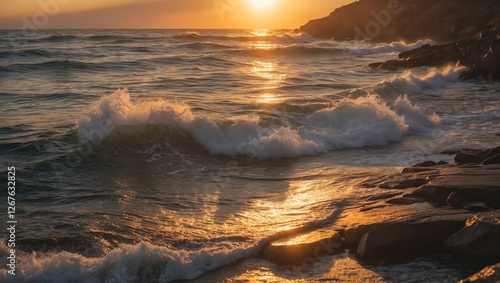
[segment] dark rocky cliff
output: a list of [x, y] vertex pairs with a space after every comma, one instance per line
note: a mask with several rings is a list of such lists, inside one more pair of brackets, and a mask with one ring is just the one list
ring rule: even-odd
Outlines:
[[361, 40], [370, 39], [376, 42], [387, 42], [400, 41], [413, 42], [419, 39], [432, 39], [438, 42], [450, 42], [474, 37], [482, 30], [498, 25], [500, 21], [500, 1], [496, 0], [361, 0], [337, 9], [325, 18], [313, 20], [303, 26], [298, 30], [319, 38], [333, 38], [340, 40], [360, 39]]

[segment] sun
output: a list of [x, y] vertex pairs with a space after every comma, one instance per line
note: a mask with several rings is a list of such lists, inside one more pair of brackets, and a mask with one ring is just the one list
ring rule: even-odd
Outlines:
[[273, 0], [250, 0], [251, 5], [256, 9], [263, 11], [263, 10], [267, 10], [272, 7], [275, 3], [277, 1]]

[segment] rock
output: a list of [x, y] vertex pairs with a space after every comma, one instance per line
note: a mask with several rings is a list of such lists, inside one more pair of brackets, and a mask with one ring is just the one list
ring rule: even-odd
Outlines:
[[500, 166], [495, 165], [489, 166], [463, 167], [436, 167], [438, 171], [427, 173], [430, 181], [426, 184], [414, 190], [410, 193], [405, 195], [405, 197], [419, 198], [440, 205], [445, 205], [447, 200], [451, 193], [457, 193], [463, 198], [463, 202], [476, 202], [485, 203], [489, 201], [500, 199]]
[[500, 164], [500, 154], [498, 154], [493, 156], [492, 156], [488, 158], [483, 161], [483, 165], [489, 165], [496, 164]]
[[411, 179], [401, 180], [388, 181], [383, 183], [379, 185], [380, 188], [387, 189], [403, 189], [419, 187], [429, 182], [429, 180], [425, 178], [415, 178]]
[[496, 283], [500, 282], [500, 263], [490, 266], [486, 267], [477, 273], [471, 276], [466, 279], [459, 281], [459, 283]]
[[500, 42], [496, 43], [497, 44], [492, 44], [488, 52], [480, 59], [475, 62], [465, 71], [460, 75], [460, 79], [465, 80], [470, 80], [470, 79], [482, 81], [500, 81]]
[[[500, 4], [497, 0], [483, 0], [479, 3], [463, 0], [450, 1], [444, 0], [427, 1], [423, 3], [410, 0], [360, 0], [339, 8], [325, 18], [312, 20], [300, 27], [299, 32], [304, 32], [319, 38], [334, 38], [338, 40], [365, 40], [370, 39], [375, 42], [393, 42], [397, 41], [414, 42], [420, 39], [431, 39], [442, 42], [456, 41], [478, 36], [479, 32], [483, 31], [481, 38], [491, 38], [493, 31], [489, 29], [496, 23]], [[439, 55], [443, 53], [437, 53], [436, 59]]]
[[494, 148], [488, 151], [489, 152], [485, 155], [485, 159], [487, 159], [496, 155], [500, 154], [500, 147], [495, 147], [497, 148]]
[[[463, 210], [450, 209], [449, 207], [435, 207], [427, 203], [423, 202], [401, 205], [395, 205], [387, 202], [388, 206], [374, 209], [370, 211], [363, 211], [352, 209], [345, 210], [336, 224], [345, 227], [345, 235], [347, 242], [347, 247], [352, 251], [357, 251], [359, 242], [365, 234], [371, 231], [385, 227], [399, 231], [397, 227], [412, 224], [412, 228], [403, 227], [402, 229], [413, 231], [414, 227], [424, 228], [435, 224], [421, 224], [427, 223], [455, 222], [457, 227], [455, 231], [448, 235], [449, 236], [463, 227], [466, 220], [474, 216], [474, 214]], [[407, 249], [399, 246], [392, 249]], [[426, 249], [422, 245], [419, 249]], [[379, 256], [384, 258], [384, 253]], [[391, 237], [395, 238], [397, 235], [395, 234]], [[446, 238], [441, 241], [442, 243]]]
[[442, 161], [442, 160], [437, 163], [438, 166], [443, 165], [448, 165], [451, 163], [444, 161]]
[[300, 265], [315, 262], [322, 256], [331, 255], [338, 253], [343, 252], [346, 246], [346, 242], [341, 232], [333, 230], [324, 229], [322, 230], [316, 230], [316, 231], [287, 238], [267, 244], [262, 250], [260, 256], [277, 264], [292, 265]]
[[467, 221], [466, 226], [458, 232], [454, 234], [445, 241], [445, 246], [450, 250], [456, 253], [476, 257], [500, 257], [500, 210], [482, 213], [478, 214], [471, 219]]
[[422, 199], [407, 197], [402, 196], [404, 197], [394, 198], [390, 199], [385, 202], [391, 204], [408, 205], [416, 203], [423, 202], [423, 200]]
[[437, 163], [433, 161], [424, 161], [426, 162], [421, 162], [414, 165], [411, 167], [432, 167], [437, 165]]
[[359, 242], [356, 257], [363, 260], [406, 260], [428, 253], [434, 253], [441, 250], [444, 239], [445, 240], [463, 227], [463, 221], [441, 220], [443, 221], [437, 221], [417, 223], [393, 223], [380, 226], [364, 234]]
[[411, 167], [407, 168], [404, 168], [401, 173], [416, 173], [429, 171], [433, 171], [433, 168], [417, 167]]
[[443, 221], [437, 221], [417, 223], [393, 223], [380, 226], [365, 233], [358, 244], [357, 255], [358, 259], [371, 261], [374, 260], [401, 260], [410, 259], [423, 254], [436, 252], [441, 250], [443, 241], [463, 227], [463, 221], [441, 220]]
[[483, 157], [472, 153], [468, 153], [460, 152], [456, 154], [454, 158], [455, 163], [459, 165], [463, 164], [467, 164], [480, 163], [483, 161]]
[[446, 202], [449, 206], [456, 207], [461, 207], [462, 201], [463, 203], [463, 198], [458, 193], [454, 192], [451, 192], [446, 200]]
[[477, 213], [482, 212], [492, 211], [493, 209], [490, 208], [485, 205], [484, 203], [477, 202], [475, 203], [464, 203], [462, 208], [468, 211]]

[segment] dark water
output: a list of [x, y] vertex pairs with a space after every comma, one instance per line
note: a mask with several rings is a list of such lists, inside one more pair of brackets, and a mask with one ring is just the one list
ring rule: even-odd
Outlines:
[[[32, 282], [166, 281], [195, 278], [206, 272], [256, 254], [261, 246], [280, 231], [300, 227], [315, 227], [332, 222], [343, 206], [354, 203], [369, 194], [356, 186], [362, 178], [399, 171], [399, 167], [427, 159], [450, 159], [439, 154], [442, 150], [465, 147], [487, 147], [497, 142], [500, 131], [499, 85], [485, 82], [458, 82], [461, 67], [392, 72], [368, 69], [368, 63], [394, 58], [399, 52], [427, 43], [403, 44], [372, 44], [357, 42], [323, 41], [285, 31], [185, 31], [179, 30], [133, 31], [41, 31], [27, 36], [15, 31], [0, 31], [0, 148], [3, 179], [7, 166], [15, 166], [17, 174], [17, 239], [19, 258], [16, 280]], [[429, 280], [447, 279], [451, 271], [424, 272]], [[416, 263], [411, 268], [416, 274], [426, 269]], [[356, 270], [345, 255], [346, 268]], [[294, 279], [294, 275], [284, 275], [282, 280]], [[10, 279], [3, 269], [1, 280]]]

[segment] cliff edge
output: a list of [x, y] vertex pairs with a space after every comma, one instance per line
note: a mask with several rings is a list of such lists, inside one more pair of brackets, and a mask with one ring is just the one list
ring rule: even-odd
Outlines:
[[318, 38], [333, 38], [337, 40], [365, 40], [369, 39], [375, 42], [390, 42], [399, 41], [414, 42], [420, 39], [429, 39], [443, 43], [471, 38], [476, 36], [479, 32], [500, 24], [500, 0], [483, 0], [479, 1], [473, 0], [360, 0], [337, 9], [325, 18], [313, 20], [303, 26], [298, 30]]

